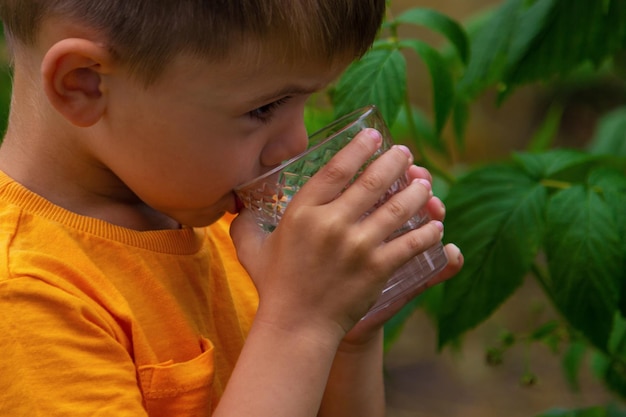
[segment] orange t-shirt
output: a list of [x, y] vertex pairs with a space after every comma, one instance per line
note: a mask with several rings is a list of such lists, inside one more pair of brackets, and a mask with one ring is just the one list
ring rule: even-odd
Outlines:
[[170, 417], [209, 416], [219, 401], [249, 331], [258, 303], [257, 293], [250, 279], [238, 262], [228, 232], [231, 218], [224, 218], [208, 228], [139, 232], [75, 214], [54, 205], [0, 173], [0, 416], [117, 416], [166, 416]]

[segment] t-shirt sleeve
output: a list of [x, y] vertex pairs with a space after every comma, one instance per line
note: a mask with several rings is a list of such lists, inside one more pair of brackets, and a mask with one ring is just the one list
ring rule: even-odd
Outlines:
[[76, 417], [87, 416], [147, 417], [137, 382], [136, 369], [130, 356], [112, 323], [92, 304], [62, 290], [32, 278], [22, 277], [7, 280], [0, 283], [0, 345], [0, 415], [29, 416], [45, 416], [70, 415]]

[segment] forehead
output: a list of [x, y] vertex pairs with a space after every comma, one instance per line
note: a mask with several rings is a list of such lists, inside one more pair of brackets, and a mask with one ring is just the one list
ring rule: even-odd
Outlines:
[[344, 67], [354, 59], [354, 51], [337, 50], [331, 55], [322, 48], [318, 48], [314, 45], [303, 44], [287, 34], [277, 32], [261, 38], [246, 38], [235, 46], [230, 48], [224, 59], [224, 63], [236, 66], [247, 66], [257, 70], [262, 70], [269, 67], [277, 67], [295, 70], [311, 67], [318, 71], [323, 68], [334, 70], [339, 67]]
[[205, 93], [227, 100], [249, 101], [252, 106], [256, 101], [262, 105], [281, 96], [297, 94], [309, 94], [323, 88], [339, 76], [351, 61], [350, 57], [337, 57], [327, 59], [304, 54], [289, 54], [283, 49], [255, 48], [251, 45], [243, 45], [230, 51], [227, 57], [215, 60], [183, 54], [176, 57], [168, 67], [161, 78], [165, 82], [195, 83]]

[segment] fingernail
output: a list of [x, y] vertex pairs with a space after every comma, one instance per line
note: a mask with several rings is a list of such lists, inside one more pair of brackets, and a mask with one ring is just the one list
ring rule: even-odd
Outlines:
[[422, 178], [416, 180], [426, 188], [429, 190], [432, 190], [432, 186], [430, 182], [431, 181], [429, 181], [425, 179], [420, 179]]
[[464, 257], [460, 249], [454, 244], [452, 243], [448, 244], [448, 245], [452, 247], [456, 253], [456, 257], [457, 263], [462, 263], [464, 259]]
[[443, 202], [438, 197], [434, 196], [433, 195], [432, 201], [433, 199], [436, 203], [440, 213], [440, 218], [444, 218], [446, 213], [446, 208]]
[[420, 178], [416, 179], [414, 179], [413, 182], [415, 182], [419, 183], [427, 189], [430, 197], [433, 197], [432, 185], [428, 180]]
[[380, 145], [382, 142], [382, 135], [376, 129], [372, 129], [370, 128], [366, 130], [366, 132], [370, 138], [374, 140], [376, 144]]
[[404, 145], [394, 145], [394, 147], [395, 147], [402, 151], [411, 161], [413, 160], [413, 156], [412, 153], [408, 147]]
[[432, 224], [438, 228], [440, 233], [440, 240], [443, 239], [444, 233], [444, 226], [442, 222], [440, 221], [434, 220], [433, 219]]

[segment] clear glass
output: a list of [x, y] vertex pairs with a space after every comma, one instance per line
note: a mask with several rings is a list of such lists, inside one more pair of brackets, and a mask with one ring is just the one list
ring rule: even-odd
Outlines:
[[[235, 191], [244, 206], [254, 212], [261, 228], [269, 233], [275, 229], [291, 199], [310, 178], [361, 131], [366, 128], [373, 128], [379, 131], [383, 138], [383, 143], [379, 150], [361, 169], [355, 178], [376, 158], [391, 147], [394, 142], [384, 121], [375, 106], [368, 106], [343, 117], [310, 136], [307, 150], [261, 176], [238, 187]], [[430, 278], [443, 269], [447, 263], [443, 245], [439, 243], [413, 258], [396, 271], [387, 284], [378, 300], [368, 313], [369, 316], [403, 297], [409, 296]], [[387, 239], [391, 240], [430, 221], [426, 212], [422, 211], [407, 222]], [[397, 180], [366, 216], [385, 202], [390, 196], [407, 187], [409, 179], [405, 176]]]

